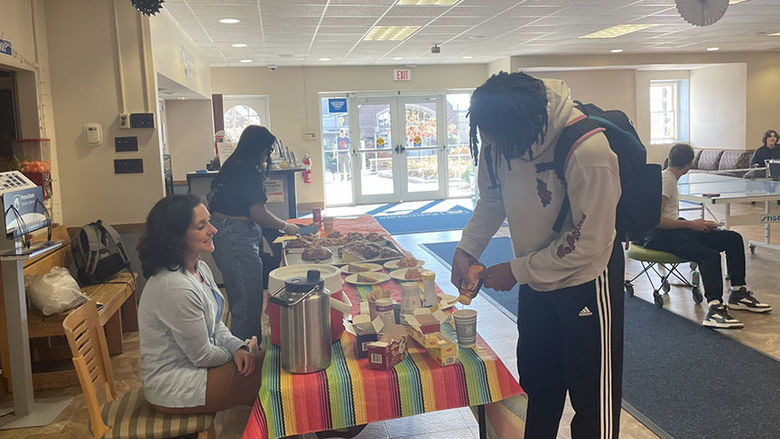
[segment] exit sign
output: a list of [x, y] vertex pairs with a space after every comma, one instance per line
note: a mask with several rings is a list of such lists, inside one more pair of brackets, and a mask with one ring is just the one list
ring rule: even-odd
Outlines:
[[394, 80], [399, 81], [409, 81], [411, 78], [411, 73], [410, 69], [395, 69], [394, 72]]

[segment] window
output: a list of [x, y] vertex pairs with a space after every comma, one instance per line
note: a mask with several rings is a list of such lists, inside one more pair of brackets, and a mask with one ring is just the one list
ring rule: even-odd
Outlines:
[[261, 120], [258, 114], [253, 108], [246, 105], [236, 105], [227, 110], [224, 115], [224, 119], [225, 133], [228, 139], [234, 142], [237, 142], [244, 128], [245, 128], [249, 125], [262, 125]]
[[469, 147], [469, 121], [466, 115], [470, 104], [471, 92], [459, 93], [453, 92], [446, 95], [447, 122], [448, 168], [448, 197], [462, 197], [473, 196], [475, 189], [475, 170]]
[[650, 90], [650, 100], [651, 144], [665, 144], [688, 140], [688, 80], [677, 80], [675, 81], [651, 81]]

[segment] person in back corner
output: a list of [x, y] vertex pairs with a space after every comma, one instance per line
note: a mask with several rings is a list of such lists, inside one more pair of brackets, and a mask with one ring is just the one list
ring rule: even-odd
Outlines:
[[[299, 226], [283, 221], [267, 210], [266, 205], [267, 198], [264, 181], [271, 164], [270, 155], [277, 138], [265, 127], [250, 125], [242, 132], [236, 149], [221, 167], [219, 172], [212, 182], [208, 200], [213, 217], [212, 221], [219, 231], [214, 237], [214, 259], [223, 277], [228, 299], [231, 316], [231, 331], [240, 338], [247, 339], [256, 336], [261, 339], [260, 323], [263, 304], [264, 269], [277, 267], [265, 267], [260, 254], [262, 247], [263, 228], [277, 229], [292, 235], [297, 234]], [[264, 162], [265, 170], [261, 169]]]
[[140, 345], [139, 375], [143, 383], [145, 398], [159, 411], [176, 414], [214, 413], [240, 404], [250, 405], [255, 401], [260, 385], [260, 368], [263, 354], [256, 352], [256, 340], [244, 342], [232, 334], [221, 320], [225, 301], [218, 289], [207, 264], [199, 259], [199, 254], [212, 252], [214, 248], [212, 238], [217, 231], [209, 221], [209, 212], [197, 197], [190, 195], [171, 195], [157, 202], [148, 215], [145, 229], [138, 246], [143, 274], [147, 279], [141, 296], [138, 314]]
[[[520, 283], [517, 325], [519, 333], [517, 354], [520, 383], [529, 396], [525, 437], [529, 439], [556, 438], [567, 390], [576, 413], [571, 424], [571, 438], [618, 438], [622, 375], [624, 259], [615, 229], [616, 207], [621, 194], [618, 161], [602, 132], [596, 133], [574, 146], [565, 168], [566, 188], [549, 164], [553, 161], [556, 142], [563, 128], [584, 116], [570, 100], [568, 86], [560, 80], [538, 79], [525, 74], [501, 72], [491, 77], [473, 93], [469, 110], [471, 151], [478, 166], [479, 198], [472, 218], [465, 228], [453, 258], [451, 280], [457, 287], [471, 262], [478, 259], [506, 217], [508, 221], [515, 259], [488, 268], [482, 273], [483, 285], [503, 292]], [[568, 192], [570, 210], [561, 233], [553, 232], [553, 226]]]
[[776, 159], [780, 160], [780, 148], [777, 147], [778, 137], [779, 139], [778, 133], [774, 130], [767, 130], [764, 134], [761, 146], [755, 150], [750, 160], [750, 167], [761, 167], [765, 166], [765, 161], [771, 159]]
[[[644, 247], [671, 253], [686, 260], [697, 262], [700, 269], [704, 290], [708, 303], [708, 310], [701, 325], [708, 327], [730, 329], [742, 328], [743, 324], [729, 314], [728, 309], [746, 310], [756, 312], [767, 312], [771, 310], [771, 306], [760, 302], [747, 287], [745, 281], [745, 250], [742, 236], [735, 231], [719, 229], [717, 223], [702, 219], [686, 220], [679, 217], [679, 195], [677, 185], [679, 178], [690, 170], [694, 157], [694, 151], [689, 144], [675, 144], [669, 152], [668, 167], [662, 174], [663, 183], [661, 221], [648, 237]], [[723, 279], [720, 253], [725, 251], [728, 271], [731, 287], [727, 304], [723, 304]]]

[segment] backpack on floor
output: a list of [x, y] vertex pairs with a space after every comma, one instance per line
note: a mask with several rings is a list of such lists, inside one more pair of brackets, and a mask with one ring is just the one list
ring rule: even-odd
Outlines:
[[77, 274], [79, 281], [83, 284], [94, 284], [103, 282], [125, 269], [131, 271], [128, 257], [118, 232], [112, 226], [103, 224], [101, 219], [82, 227], [71, 242], [71, 249], [74, 261], [77, 268]]
[[[617, 206], [616, 227], [619, 240], [641, 240], [660, 222], [662, 193], [661, 167], [657, 164], [647, 164], [646, 159], [646, 150], [627, 115], [618, 109], [605, 111], [593, 104], [584, 104], [575, 100], [576, 106], [586, 117], [565, 128], [561, 134], [556, 145], [553, 165], [557, 176], [565, 183], [565, 169], [567, 157], [573, 146], [598, 132], [604, 132], [613, 152], [617, 155], [622, 193]], [[570, 207], [567, 194], [553, 227], [553, 231], [560, 232]]]

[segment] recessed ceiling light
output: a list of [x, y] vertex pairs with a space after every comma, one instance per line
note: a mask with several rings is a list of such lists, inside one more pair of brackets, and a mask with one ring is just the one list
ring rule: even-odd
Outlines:
[[230, 45], [235, 48], [243, 48], [247, 47], [247, 44], [245, 43], [237, 43]]
[[658, 25], [654, 24], [632, 24], [630, 25], [618, 25], [607, 28], [585, 35], [579, 37], [580, 39], [597, 38], [613, 38], [649, 28]]
[[613, 49], [609, 51], [612, 53], [622, 53], [623, 51], [623, 49]]
[[187, 98], [180, 96], [176, 99], [180, 100], [184, 100]]
[[364, 40], [371, 41], [399, 41], [405, 39], [420, 28], [420, 26], [375, 26], [364, 38]]
[[395, 56], [397, 57], [392, 57], [392, 60], [397, 60], [395, 61], [401, 60], [405, 59], [404, 58], [400, 56]]
[[331, 60], [331, 58], [327, 57], [321, 57], [323, 58], [319, 58], [319, 61], [323, 62], [327, 62]]
[[707, 50], [705, 51], [717, 51], [720, 49], [717, 47], [710, 47], [705, 49]]
[[399, 0], [398, 5], [427, 6], [451, 6], [459, 0]]
[[769, 36], [780, 36], [780, 32], [775, 32], [777, 33], [766, 34]]
[[241, 59], [240, 62], [243, 63], [250, 63], [254, 61], [251, 59]]
[[462, 55], [462, 59], [473, 59], [473, 56], [468, 55], [464, 55], [463, 57]]
[[224, 19], [220, 19], [219, 22], [225, 24], [235, 24], [240, 22], [240, 20], [239, 19], [231, 18], [222, 18]]

